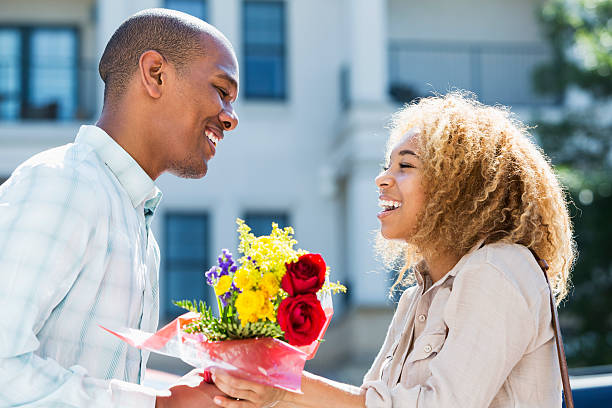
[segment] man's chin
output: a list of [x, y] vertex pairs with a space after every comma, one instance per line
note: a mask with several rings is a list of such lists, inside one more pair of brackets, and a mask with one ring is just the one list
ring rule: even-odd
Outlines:
[[204, 177], [207, 173], [208, 168], [206, 163], [201, 164], [203, 165], [197, 166], [179, 166], [169, 170], [169, 173], [182, 178], [193, 179], [199, 179]]

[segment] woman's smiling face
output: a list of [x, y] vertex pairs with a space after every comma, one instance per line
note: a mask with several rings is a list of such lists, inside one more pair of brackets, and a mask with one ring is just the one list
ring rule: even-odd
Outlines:
[[387, 239], [403, 240], [409, 242], [416, 230], [418, 219], [425, 205], [425, 194], [422, 182], [422, 163], [418, 155], [417, 132], [408, 132], [393, 149], [389, 158], [388, 167], [374, 180], [379, 190], [379, 206], [383, 209], [377, 214], [381, 224], [381, 234]]

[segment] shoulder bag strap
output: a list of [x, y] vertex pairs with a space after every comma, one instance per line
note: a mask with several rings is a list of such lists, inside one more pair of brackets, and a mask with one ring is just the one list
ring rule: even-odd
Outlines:
[[532, 253], [542, 270], [549, 288], [551, 312], [557, 350], [563, 387], [565, 404], [566, 408], [574, 408], [573, 400], [569, 378], [567, 365], [560, 328], [558, 322], [558, 314], [554, 298], [547, 274], [549, 267], [546, 261], [538, 257], [534, 251], [530, 249]]

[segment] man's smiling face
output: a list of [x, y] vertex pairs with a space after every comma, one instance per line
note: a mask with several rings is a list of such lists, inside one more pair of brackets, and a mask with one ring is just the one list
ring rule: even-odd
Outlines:
[[181, 68], [177, 75], [176, 86], [164, 103], [165, 116], [170, 123], [163, 126], [167, 130], [168, 144], [164, 153], [167, 157], [166, 170], [181, 177], [190, 178], [201, 178], [206, 174], [209, 160], [213, 157], [219, 144], [224, 136], [224, 131], [234, 130], [238, 123], [238, 118], [233, 108], [238, 92], [238, 65], [234, 52], [220, 41], [207, 41], [206, 55], [196, 58]]

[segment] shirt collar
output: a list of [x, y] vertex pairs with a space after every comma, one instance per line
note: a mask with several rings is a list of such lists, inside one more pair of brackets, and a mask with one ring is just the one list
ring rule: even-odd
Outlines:
[[482, 246], [484, 239], [481, 239], [465, 254], [462, 257], [452, 269], [448, 272], [439, 280], [432, 285], [429, 284], [431, 281], [427, 271], [427, 267], [424, 261], [419, 262], [414, 269], [414, 271], [418, 285], [422, 288], [426, 288], [427, 291], [432, 287], [441, 285], [445, 282], [451, 278], [454, 278], [463, 265], [468, 261], [470, 253], [471, 254]]
[[83, 143], [91, 146], [98, 156], [106, 165], [114, 175], [127, 193], [134, 207], [135, 208], [146, 202], [146, 207], [153, 212], [159, 203], [162, 194], [153, 181], [134, 159], [113, 139], [102, 129], [96, 126], [89, 125], [85, 125], [80, 128], [76, 138], [75, 143]]

